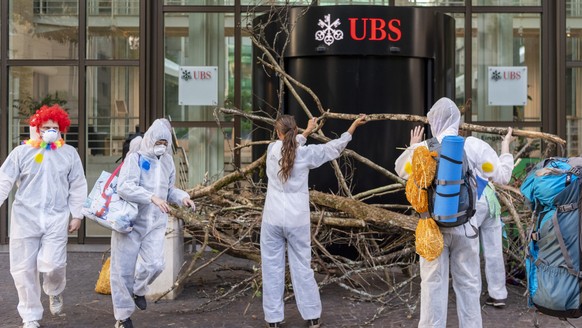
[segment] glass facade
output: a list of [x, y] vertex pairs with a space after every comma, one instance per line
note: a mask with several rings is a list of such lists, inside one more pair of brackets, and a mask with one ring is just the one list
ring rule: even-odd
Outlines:
[[[123, 143], [127, 136], [139, 130], [139, 71], [138, 67], [116, 66], [91, 66], [86, 68], [86, 104], [85, 108], [86, 116], [86, 141], [85, 145], [86, 153], [86, 175], [88, 184], [91, 188], [103, 170], [112, 172], [116, 167], [122, 154]], [[111, 232], [87, 219], [86, 224], [86, 236], [91, 237], [107, 237]]]
[[565, 81], [566, 95], [565, 105], [566, 109], [566, 124], [567, 156], [579, 156], [582, 152], [582, 140], [580, 136], [582, 133], [582, 98], [579, 97], [582, 86], [582, 1], [566, 1], [566, 24], [565, 28], [566, 46], [566, 77]]
[[[541, 122], [541, 58], [540, 17], [536, 14], [475, 14], [472, 19], [473, 31], [472, 45], [473, 49], [472, 64], [472, 121], [501, 121], [505, 122], [532, 121]], [[527, 102], [525, 106], [495, 106], [489, 105], [488, 74], [489, 67], [527, 67]]]
[[87, 8], [87, 34], [86, 51], [88, 59], [139, 59], [140, 42], [140, 0], [128, 0], [126, 1], [89, 1], [89, 5]]
[[[567, 155], [578, 155], [582, 149], [582, 143], [578, 142], [581, 132], [582, 102], [578, 96], [581, 84], [582, 54], [582, 1], [554, 1], [542, 4], [541, 0], [378, 0], [265, 1], [255, 0], [114, 0], [106, 1], [8, 0], [7, 5], [0, 7], [0, 23], [5, 24], [0, 35], [0, 73], [0, 116], [0, 162], [29, 134], [25, 120], [35, 105], [43, 101], [60, 101], [69, 112], [73, 123], [66, 142], [79, 148], [90, 187], [101, 171], [114, 169], [120, 156], [123, 140], [138, 129], [144, 131], [155, 118], [168, 116], [172, 121], [177, 145], [176, 156], [180, 187], [189, 188], [221, 176], [251, 161], [251, 147], [238, 147], [250, 144], [252, 124], [249, 120], [216, 114], [215, 107], [238, 108], [248, 112], [252, 111], [252, 42], [246, 27], [252, 27], [252, 18], [272, 6], [363, 5], [431, 7], [455, 18], [455, 100], [464, 111], [464, 122], [494, 126], [509, 126], [559, 134], [568, 140]], [[488, 102], [487, 69], [496, 66], [527, 67], [527, 103], [523, 106], [491, 106]], [[184, 66], [216, 67], [218, 76], [217, 104], [212, 106], [182, 105], [179, 101], [179, 68]], [[87, 222], [75, 242], [86, 243], [106, 240], [110, 232]], [[0, 243], [7, 243], [9, 215], [9, 205], [0, 210]], [[498, 139], [491, 138], [490, 142], [497, 148]], [[463, 108], [468, 99], [472, 106]]]
[[78, 44], [79, 28], [78, 1], [52, 1], [10, 0], [8, 17], [9, 33], [9, 45], [8, 56], [12, 59], [78, 59]]

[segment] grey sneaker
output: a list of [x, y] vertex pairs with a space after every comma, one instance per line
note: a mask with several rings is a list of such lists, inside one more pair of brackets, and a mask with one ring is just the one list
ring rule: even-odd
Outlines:
[[29, 322], [24, 322], [23, 326], [21, 327], [26, 328], [36, 328], [40, 327], [40, 323], [39, 325], [38, 321], [27, 321]]
[[57, 295], [49, 296], [49, 304], [50, 312], [54, 315], [58, 315], [62, 312], [63, 306], [63, 301], [62, 294]]
[[321, 327], [321, 322], [319, 318], [315, 318], [317, 319], [313, 319], [307, 320], [308, 327], [311, 328], [317, 328]]
[[486, 300], [486, 305], [492, 306], [496, 308], [501, 308], [505, 307], [506, 303], [506, 299], [495, 299], [489, 296]]
[[128, 318], [124, 320], [118, 320], [116, 323], [115, 328], [133, 328], [133, 324], [132, 323], [131, 318]]
[[145, 310], [147, 307], [147, 302], [145, 298], [145, 296], [141, 296], [135, 295], [133, 297], [135, 305], [141, 310]]

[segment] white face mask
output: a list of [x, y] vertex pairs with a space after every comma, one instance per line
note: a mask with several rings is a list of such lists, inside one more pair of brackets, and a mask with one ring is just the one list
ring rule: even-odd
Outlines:
[[44, 132], [42, 136], [44, 142], [48, 143], [52, 143], [58, 140], [59, 138], [59, 132], [55, 129], [49, 129]]
[[155, 145], [154, 148], [154, 153], [156, 156], [160, 156], [164, 154], [166, 152], [167, 146], [165, 145]]

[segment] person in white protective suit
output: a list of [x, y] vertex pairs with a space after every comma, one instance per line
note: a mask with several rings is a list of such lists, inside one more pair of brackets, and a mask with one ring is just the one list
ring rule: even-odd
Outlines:
[[[485, 188], [483, 194], [476, 204], [476, 209], [475, 218], [479, 227], [479, 236], [481, 243], [482, 252], [485, 262], [485, 279], [486, 277], [488, 295], [486, 299], [486, 304], [497, 308], [501, 308], [505, 306], [507, 297], [505, 262], [503, 256], [501, 211], [501, 205], [496, 195], [495, 188], [490, 181]], [[511, 178], [511, 169], [513, 168], [514, 160], [512, 153], [510, 153], [510, 144], [514, 139], [512, 136], [512, 128], [508, 128], [508, 132], [501, 143], [501, 153], [499, 160], [505, 171], [498, 183], [507, 184]], [[488, 176], [480, 167], [476, 173], [482, 177]], [[489, 149], [486, 157], [494, 156]]]
[[[477, 327], [482, 327], [480, 300], [481, 287], [479, 249], [479, 239], [466, 237], [467, 231], [472, 231], [470, 225], [479, 226], [475, 216], [470, 221], [460, 226], [449, 228], [440, 227], [444, 240], [444, 248], [441, 254], [437, 259], [430, 261], [420, 258], [421, 291], [421, 303], [419, 327], [446, 327], [449, 284], [449, 272], [452, 277], [452, 282], [456, 297], [457, 313], [460, 327], [464, 328]], [[488, 143], [474, 137], [467, 137], [464, 147], [469, 169], [497, 183], [505, 183], [509, 180], [513, 166], [513, 156], [498, 156]], [[432, 134], [440, 143], [447, 136], [458, 136], [460, 121], [460, 111], [452, 100], [445, 98], [441, 98], [432, 106], [427, 115]], [[412, 155], [415, 148], [422, 145], [428, 146], [427, 141], [422, 141], [423, 129], [418, 127], [411, 131], [411, 144], [395, 162], [395, 170], [400, 177], [408, 179], [410, 172]], [[486, 202], [482, 196], [476, 203]]]
[[175, 167], [171, 152], [171, 124], [165, 119], [156, 119], [141, 139], [135, 138], [131, 143], [130, 151], [125, 159], [118, 178], [118, 194], [125, 200], [138, 204], [138, 214], [131, 232], [126, 234], [113, 231], [111, 239], [111, 257], [110, 276], [114, 316], [117, 321], [115, 327], [134, 327], [130, 318], [136, 307], [145, 311], [147, 304], [145, 298], [147, 288], [158, 276], [164, 268], [163, 249], [170, 202], [196, 209], [194, 203], [186, 192], [175, 187]]
[[285, 261], [285, 249], [287, 251], [293, 288], [298, 309], [303, 319], [307, 321], [309, 327], [314, 328], [320, 327], [320, 318], [322, 310], [319, 291], [311, 265], [311, 241], [308, 181], [309, 170], [316, 168], [331, 160], [338, 158], [350, 140], [357, 127], [366, 123], [366, 116], [361, 114], [339, 138], [323, 144], [305, 146], [306, 138], [317, 126], [315, 118], [309, 120], [307, 128], [302, 134], [297, 134], [297, 126], [293, 117], [288, 115], [282, 115], [276, 120], [275, 129], [279, 140], [269, 144], [266, 156], [266, 171], [268, 179], [267, 193], [262, 218], [260, 238], [261, 262], [263, 285], [263, 308], [267, 327], [280, 327], [284, 317]]
[[71, 126], [67, 112], [57, 105], [43, 106], [29, 118], [31, 138], [12, 150], [0, 168], [0, 206], [6, 199], [16, 182], [18, 186], [12, 206], [9, 250], [10, 254], [10, 271], [15, 283], [19, 299], [18, 311], [26, 328], [40, 327], [39, 322], [43, 316], [43, 307], [41, 303], [41, 287], [39, 273], [42, 273], [42, 288], [49, 297], [49, 307], [52, 314], [57, 315], [61, 313], [63, 308], [62, 294], [66, 284], [66, 249], [68, 234], [78, 230], [83, 218], [81, 210], [87, 194], [87, 185], [81, 160], [76, 149], [65, 143], [61, 136]]

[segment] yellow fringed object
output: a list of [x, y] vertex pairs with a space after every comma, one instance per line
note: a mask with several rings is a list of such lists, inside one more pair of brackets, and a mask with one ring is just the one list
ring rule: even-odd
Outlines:
[[[405, 190], [407, 200], [411, 203], [412, 207], [419, 213], [424, 213], [428, 212], [428, 194], [426, 188], [432, 185], [435, 176], [437, 163], [435, 159], [437, 152], [430, 152], [428, 148], [424, 146], [420, 146], [415, 149], [412, 158], [412, 170], [410, 178], [407, 182]], [[443, 237], [437, 224], [432, 218], [421, 218], [418, 223], [416, 230], [415, 240], [416, 246], [416, 253], [429, 261], [436, 259], [442, 252], [444, 245]]]
[[413, 207], [417, 213], [423, 213], [428, 211], [428, 192], [424, 189], [420, 189], [413, 180], [414, 179], [409, 179], [406, 184], [405, 191], [406, 197]]
[[437, 164], [434, 158], [439, 155], [435, 152], [430, 152], [427, 147], [423, 146], [419, 146], [414, 150], [412, 158], [412, 178], [417, 185], [421, 188], [428, 188], [432, 183], [434, 179], [436, 171]]
[[106, 295], [110, 295], [111, 293], [110, 276], [110, 257], [108, 257], [106, 261], [104, 263], [101, 270], [95, 287], [95, 291], [98, 293]]
[[415, 241], [416, 253], [428, 261], [431, 261], [439, 257], [442, 252], [444, 245], [443, 237], [435, 221], [431, 218], [419, 220], [416, 230]]

